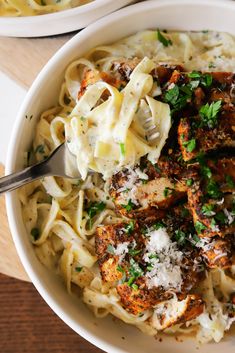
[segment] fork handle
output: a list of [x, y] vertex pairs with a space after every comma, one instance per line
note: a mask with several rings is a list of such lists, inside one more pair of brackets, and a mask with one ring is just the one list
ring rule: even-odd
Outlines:
[[50, 168], [46, 161], [37, 164], [30, 167], [28, 167], [21, 171], [8, 175], [4, 177], [0, 178], [0, 194], [2, 194], [6, 192], [11, 191], [24, 185], [38, 179], [42, 178], [46, 176], [51, 175], [50, 170]]

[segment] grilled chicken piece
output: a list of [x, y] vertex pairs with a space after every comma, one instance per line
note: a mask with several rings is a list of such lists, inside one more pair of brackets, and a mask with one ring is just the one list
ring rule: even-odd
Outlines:
[[163, 330], [172, 326], [176, 324], [184, 323], [195, 318], [200, 315], [203, 311], [204, 305], [203, 301], [199, 295], [189, 294], [185, 298], [181, 300], [176, 298], [174, 298], [168, 301], [162, 302], [156, 305], [154, 309], [154, 313], [152, 319], [152, 323], [154, 327], [158, 330]]
[[220, 268], [225, 269], [231, 267], [232, 263], [231, 251], [232, 245], [232, 237], [228, 236], [227, 236], [223, 239], [221, 239], [217, 237], [211, 241], [208, 238], [209, 242], [201, 249], [201, 254], [203, 258], [206, 263], [207, 267], [212, 268]]
[[[179, 294], [176, 289], [165, 290], [163, 286], [148, 288], [148, 284], [146, 274], [149, 270], [148, 266], [143, 257], [146, 251], [147, 238], [145, 233], [152, 229], [153, 224], [146, 224], [145, 228], [139, 226], [137, 222], [130, 221], [129, 223], [122, 223], [98, 227], [96, 237], [96, 253], [98, 257], [100, 269], [102, 277], [105, 282], [116, 282], [116, 287], [120, 297], [123, 307], [132, 314], [139, 314], [143, 311], [164, 300], [172, 298], [172, 293]], [[181, 270], [182, 282], [180, 293], [188, 293], [204, 276], [204, 268], [202, 268], [202, 260], [197, 249], [185, 246], [184, 251], [184, 255], [180, 266]], [[192, 227], [192, 219], [186, 207], [183, 205], [174, 208], [161, 222], [160, 227], [165, 227], [170, 237], [175, 241], [175, 230], [187, 234], [191, 233]], [[133, 279], [133, 270], [136, 275]]]
[[[181, 119], [178, 128], [178, 140], [184, 161], [188, 161], [196, 158], [198, 154], [202, 152], [207, 153], [216, 150], [226, 148], [235, 147], [235, 97], [234, 92], [235, 78], [235, 74], [231, 73], [221, 72], [219, 73], [207, 73], [204, 75], [209, 75], [212, 81], [209, 87], [205, 87], [205, 82], [193, 90], [190, 97], [185, 102], [180, 110]], [[193, 81], [188, 79], [187, 75], [178, 72], [178, 75], [172, 75], [169, 84], [173, 81], [179, 85], [183, 82], [181, 88], [185, 88], [186, 84], [190, 85]], [[174, 78], [180, 76], [181, 83]], [[215, 110], [215, 104], [219, 104]]]
[[163, 300], [167, 300], [172, 298], [172, 293], [166, 292], [160, 288], [156, 288], [149, 290], [146, 285], [144, 278], [141, 278], [136, 281], [137, 288], [133, 288], [126, 283], [117, 285], [117, 291], [121, 299], [122, 304], [125, 309], [130, 313], [134, 315], [140, 315], [143, 311], [151, 308]]
[[[127, 82], [123, 80], [121, 80], [105, 72], [99, 72], [95, 70], [93, 70], [89, 69], [85, 71], [83, 80], [82, 80], [80, 89], [78, 94], [78, 98], [80, 98], [85, 92], [88, 86], [95, 83], [99, 81], [103, 81], [115, 87], [120, 90], [126, 86]], [[105, 91], [102, 96], [102, 98], [106, 98], [107, 93]]]
[[[175, 204], [179, 200], [186, 196], [186, 189], [185, 185], [182, 181], [160, 175], [159, 171], [157, 171], [156, 167], [151, 166], [145, 170], [148, 179], [141, 180], [135, 169], [132, 171], [128, 170], [124, 170], [116, 174], [112, 177], [110, 189], [110, 194], [114, 201], [116, 207], [121, 214], [129, 218], [138, 217], [145, 219], [150, 217], [158, 219], [162, 217], [162, 210], [166, 209], [171, 205]], [[167, 169], [167, 161], [165, 161], [165, 175], [171, 173]]]
[[231, 234], [235, 231], [234, 212], [234, 198], [232, 194], [227, 194], [235, 191], [235, 158], [224, 158], [217, 161], [209, 160], [201, 169], [193, 168], [188, 172], [189, 178], [191, 185], [188, 189], [188, 201], [194, 221], [194, 225], [200, 236], [205, 237], [212, 237], [216, 235], [223, 237], [227, 234]]
[[[142, 61], [138, 58], [134, 58], [129, 60], [125, 58], [122, 59], [114, 61], [111, 68], [112, 72], [117, 73], [119, 73], [121, 79], [129, 81], [130, 80], [130, 76], [133, 71], [138, 64]], [[162, 63], [162, 64], [156, 67], [151, 73], [152, 75], [158, 82], [161, 85], [165, 84], [171, 77], [173, 72], [176, 70], [181, 71], [183, 71], [183, 67], [179, 65], [171, 65]]]
[[220, 114], [218, 120], [218, 124], [214, 128], [202, 127], [194, 127], [200, 124], [200, 118], [185, 118], [181, 119], [178, 129], [178, 140], [182, 153], [184, 161], [188, 161], [193, 159], [197, 157], [200, 151], [206, 153], [219, 149], [226, 148], [235, 147], [235, 107], [229, 111], [224, 109]]

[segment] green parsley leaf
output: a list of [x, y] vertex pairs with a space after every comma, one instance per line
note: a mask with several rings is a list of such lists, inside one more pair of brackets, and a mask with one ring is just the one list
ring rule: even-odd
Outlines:
[[207, 204], [202, 206], [202, 211], [203, 215], [208, 216], [209, 216], [209, 217], [214, 215], [215, 214], [213, 210], [215, 205], [213, 204]]
[[214, 199], [218, 199], [218, 198], [222, 197], [222, 192], [221, 192], [219, 187], [216, 181], [212, 180], [209, 180], [209, 181], [206, 188], [207, 193], [210, 197]]
[[75, 267], [75, 271], [77, 272], [81, 272], [83, 268], [84, 267]]
[[223, 211], [218, 212], [215, 216], [215, 219], [221, 223], [222, 224], [226, 224], [227, 218]]
[[97, 203], [95, 202], [91, 202], [86, 209], [86, 211], [89, 217], [89, 228], [93, 227], [92, 226], [92, 218], [99, 213], [105, 209], [106, 205], [104, 202]]
[[194, 79], [200, 79], [202, 75], [197, 71], [193, 71], [189, 73], [188, 72], [188, 77]]
[[130, 278], [127, 283], [127, 285], [131, 287], [133, 283], [135, 280], [135, 276], [134, 276], [130, 277]]
[[183, 142], [183, 146], [185, 146], [188, 153], [189, 152], [191, 153], [196, 147], [196, 140], [194, 139], [193, 139]]
[[134, 290], [138, 290], [139, 286], [138, 288], [138, 284], [137, 286], [134, 282], [131, 286]]
[[134, 279], [139, 277], [143, 275], [144, 272], [143, 271], [140, 267], [138, 263], [132, 258], [130, 260], [130, 265], [129, 272], [132, 278], [133, 276], [134, 278]]
[[209, 179], [212, 177], [212, 173], [210, 168], [205, 165], [201, 167], [201, 172], [203, 176]]
[[226, 177], [225, 177], [227, 185], [231, 188], [234, 188], [235, 187], [235, 183], [233, 179], [230, 175], [226, 175]]
[[120, 143], [119, 145], [120, 147], [121, 155], [124, 156], [125, 156], [125, 144], [124, 143]]
[[137, 250], [133, 249], [129, 249], [129, 253], [131, 256], [135, 256], [139, 254], [142, 250], [141, 249]]
[[196, 245], [200, 240], [200, 239], [195, 233], [193, 236], [193, 239]]
[[198, 234], [199, 234], [204, 230], [206, 229], [206, 226], [199, 221], [198, 220], [195, 224], [195, 228]]
[[115, 251], [113, 245], [109, 244], [108, 244], [107, 248], [107, 252], [113, 255], [115, 254]]
[[184, 245], [186, 241], [186, 235], [184, 231], [183, 233], [183, 231], [179, 229], [180, 230], [176, 230], [175, 233], [175, 238], [178, 244], [180, 245]]
[[217, 101], [213, 102], [210, 105], [207, 103], [200, 108], [199, 113], [199, 114], [201, 118], [201, 125], [204, 126], [208, 126], [209, 128], [213, 128], [216, 126], [217, 122], [218, 114], [220, 110], [222, 103], [221, 99]]
[[117, 265], [117, 269], [116, 267], [117, 271], [118, 271], [122, 273], [125, 273], [124, 269], [119, 265]]
[[171, 103], [173, 106], [176, 105], [177, 101], [179, 97], [179, 88], [176, 84], [174, 87], [166, 91], [164, 98], [167, 103]]
[[166, 38], [158, 29], [157, 32], [157, 38], [163, 45], [163, 46], [167, 47], [173, 44], [171, 40]]
[[31, 236], [33, 237], [34, 241], [38, 240], [40, 235], [40, 233], [39, 229], [35, 227], [36, 228], [32, 228], [31, 231]]
[[121, 204], [122, 207], [126, 209], [127, 212], [131, 211], [135, 205], [134, 204], [130, 199], [126, 205], [125, 204]]
[[194, 179], [190, 178], [186, 180], [186, 185], [190, 187], [191, 186], [193, 185], [193, 180]]
[[163, 194], [165, 198], [171, 194], [172, 194], [174, 190], [168, 187], [165, 187], [164, 192], [163, 190]]
[[161, 228], [165, 228], [167, 226], [161, 221], [159, 221], [153, 225], [153, 227], [156, 231], [157, 230]]
[[133, 232], [134, 228], [134, 221], [130, 221], [130, 223], [128, 223], [125, 227], [125, 231], [127, 234], [131, 234]]

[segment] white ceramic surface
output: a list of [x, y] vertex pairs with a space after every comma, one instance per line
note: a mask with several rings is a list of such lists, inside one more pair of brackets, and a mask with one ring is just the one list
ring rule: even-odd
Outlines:
[[94, 0], [94, 1], [85, 5], [78, 7], [54, 13], [36, 16], [20, 17], [0, 17], [0, 36], [21, 37], [38, 37], [56, 35], [73, 31], [78, 30], [85, 27], [96, 20], [124, 6], [133, 2], [133, 0]]
[[[90, 26], [70, 40], [49, 62], [38, 76], [28, 93], [19, 113], [9, 147], [6, 169], [7, 173], [19, 170], [22, 166], [24, 152], [30, 146], [34, 131], [33, 130], [40, 112], [55, 103], [65, 69], [68, 63], [80, 56], [89, 49], [100, 44], [111, 43], [122, 37], [147, 28], [161, 28], [185, 30], [198, 30], [209, 29], [229, 32], [235, 35], [235, 3], [229, 0], [157, 0], [137, 4], [112, 14]], [[193, 353], [197, 352], [204, 353], [212, 352], [217, 353], [234, 353], [235, 337], [227, 336], [221, 343], [204, 345], [198, 352], [196, 343], [192, 340], [187, 339], [182, 343], [177, 343], [174, 338], [167, 337], [160, 343], [153, 338], [144, 335], [136, 329], [117, 320], [113, 321], [111, 315], [107, 318], [97, 320], [79, 299], [69, 296], [61, 281], [40, 264], [36, 257], [22, 221], [20, 206], [16, 191], [7, 195], [7, 210], [11, 229], [16, 247], [27, 273], [42, 296], [55, 312], [75, 331], [94, 344], [106, 351], [114, 353], [128, 352], [139, 353], [171, 353]], [[26, 114], [33, 114], [34, 118], [30, 121], [24, 118]]]

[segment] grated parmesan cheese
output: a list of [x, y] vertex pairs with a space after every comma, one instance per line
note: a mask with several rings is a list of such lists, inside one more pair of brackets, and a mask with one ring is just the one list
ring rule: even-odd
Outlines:
[[120, 256], [119, 257], [119, 263], [122, 262], [122, 261], [127, 253], [129, 252], [129, 248], [128, 247], [130, 243], [131, 242], [126, 242], [122, 243], [119, 243], [115, 249], [114, 247], [114, 255]]
[[[182, 275], [180, 265], [182, 261], [183, 253], [178, 250], [177, 243], [171, 241], [169, 236], [167, 233], [165, 228], [161, 228], [148, 233], [149, 239], [146, 246], [146, 252], [143, 258], [146, 263], [151, 266], [149, 271], [146, 274], [148, 288], [152, 289], [150, 288], [161, 286], [166, 290], [174, 288], [178, 291], [182, 290], [181, 289], [182, 283]], [[153, 257], [153, 254], [156, 254], [156, 257]]]

